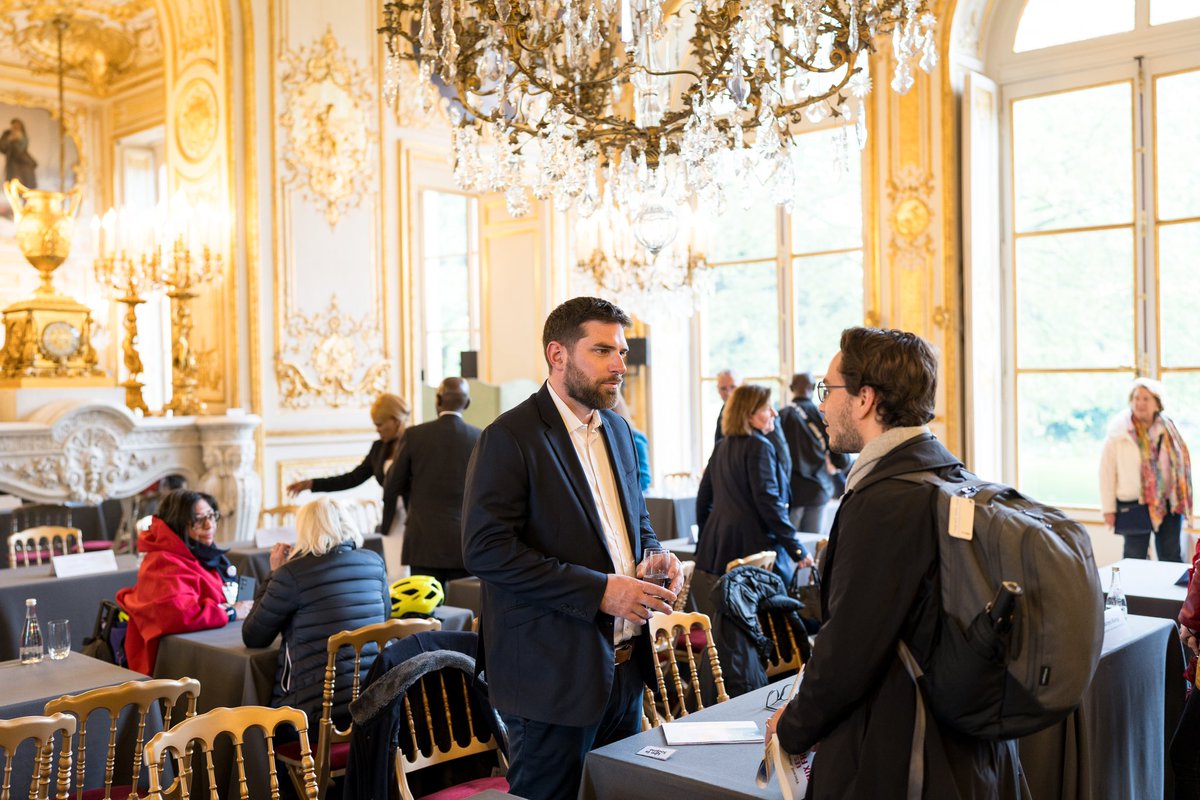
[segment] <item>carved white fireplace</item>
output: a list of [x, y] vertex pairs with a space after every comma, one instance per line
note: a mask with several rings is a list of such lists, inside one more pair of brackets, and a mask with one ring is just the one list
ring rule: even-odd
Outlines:
[[123, 407], [85, 399], [63, 399], [41, 406], [18, 422], [0, 422], [0, 490], [38, 502], [75, 501], [96, 504], [107, 498], [123, 498], [137, 493], [154, 481], [175, 473], [186, 477], [189, 486], [215, 496], [223, 513], [218, 534], [219, 541], [252, 540], [261, 504], [261, 479], [255, 469], [255, 432], [262, 420], [255, 415], [136, 417]]

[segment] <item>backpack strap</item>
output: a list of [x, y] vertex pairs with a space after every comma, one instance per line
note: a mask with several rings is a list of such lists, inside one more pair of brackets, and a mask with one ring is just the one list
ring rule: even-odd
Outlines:
[[924, 746], [926, 723], [926, 709], [918, 680], [924, 673], [904, 641], [900, 639], [896, 645], [899, 656], [913, 682], [915, 699], [915, 710], [914, 725], [910, 755], [910, 762], [906, 796], [906, 800], [921, 800], [924, 780]]

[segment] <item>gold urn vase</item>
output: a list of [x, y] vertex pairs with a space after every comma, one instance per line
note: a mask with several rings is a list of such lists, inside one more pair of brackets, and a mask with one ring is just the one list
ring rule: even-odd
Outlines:
[[0, 353], [0, 387], [49, 386], [67, 382], [71, 385], [108, 385], [91, 342], [93, 321], [88, 307], [56, 292], [52, 282], [52, 274], [66, 259], [70, 252], [75, 220], [83, 194], [80, 186], [63, 193], [29, 189], [15, 179], [4, 183], [4, 190], [13, 208], [17, 242], [24, 256], [40, 272], [41, 282], [33, 297], [10, 305], [3, 311], [5, 334], [4, 348]]

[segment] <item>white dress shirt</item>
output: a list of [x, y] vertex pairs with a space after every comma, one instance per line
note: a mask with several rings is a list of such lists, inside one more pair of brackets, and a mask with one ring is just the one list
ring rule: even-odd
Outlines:
[[[608, 551], [615, 568], [615, 573], [632, 577], [636, 576], [636, 565], [633, 560], [633, 553], [607, 448], [601, 430], [602, 416], [593, 410], [587, 420], [580, 420], [571, 409], [558, 395], [551, 384], [547, 383], [550, 394], [562, 418], [588, 482], [603, 531]], [[614, 628], [614, 643], [619, 644], [637, 634], [637, 626], [622, 618], [617, 618]]]

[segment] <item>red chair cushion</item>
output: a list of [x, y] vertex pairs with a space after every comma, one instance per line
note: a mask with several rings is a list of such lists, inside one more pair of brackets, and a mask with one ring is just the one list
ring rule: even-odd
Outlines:
[[[350, 745], [348, 741], [331, 744], [330, 753], [330, 772], [337, 772], [345, 769], [347, 764]], [[276, 752], [278, 756], [284, 760], [298, 764], [301, 759], [301, 753], [299, 739], [277, 747]]]
[[676, 649], [683, 649], [687, 647], [690, 639], [690, 645], [693, 652], [698, 653], [702, 652], [707, 646], [707, 635], [703, 628], [694, 628], [685, 636], [682, 632], [677, 638], [675, 644]]
[[419, 800], [462, 800], [491, 789], [506, 793], [509, 789], [509, 785], [505, 777], [491, 777], [478, 779], [456, 785], [425, 796]]
[[[113, 800], [126, 800], [132, 792], [132, 786], [112, 786], [110, 797]], [[103, 800], [105, 795], [104, 788], [100, 787], [95, 789], [85, 790], [82, 795], [82, 800]]]
[[83, 542], [83, 548], [85, 552], [91, 551], [108, 550], [113, 548], [113, 544], [111, 541], [103, 540], [91, 540]]

